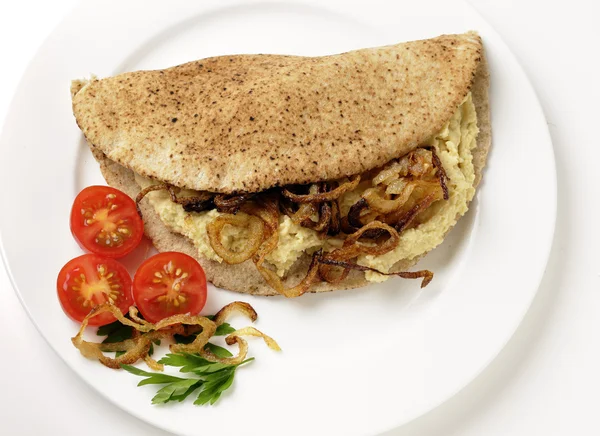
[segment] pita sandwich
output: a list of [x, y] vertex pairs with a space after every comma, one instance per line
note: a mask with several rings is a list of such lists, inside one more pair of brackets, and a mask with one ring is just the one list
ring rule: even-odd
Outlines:
[[388, 279], [394, 274], [407, 278], [422, 278], [425, 285], [432, 277], [428, 271], [406, 272], [426, 253], [440, 244], [459, 218], [465, 214], [478, 186], [491, 142], [488, 90], [489, 77], [480, 37], [473, 32], [319, 57], [268, 55], [237, 55], [208, 58], [162, 70], [130, 72], [99, 80], [74, 81], [71, 88], [74, 116], [100, 166], [107, 183], [138, 199], [147, 234], [159, 251], [180, 251], [199, 260], [209, 280], [218, 287], [249, 294], [298, 296], [304, 293], [356, 288]]

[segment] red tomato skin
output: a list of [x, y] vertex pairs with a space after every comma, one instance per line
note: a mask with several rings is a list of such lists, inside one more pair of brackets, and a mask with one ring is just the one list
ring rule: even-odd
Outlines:
[[[133, 280], [133, 298], [139, 311], [146, 320], [153, 323], [172, 315], [187, 313], [197, 315], [204, 307], [207, 297], [207, 286], [205, 273], [197, 261], [188, 255], [177, 252], [162, 252], [146, 260], [137, 270]], [[174, 306], [172, 297], [181, 295], [184, 300]], [[179, 291], [174, 291], [178, 282], [181, 286]], [[172, 261], [171, 273], [168, 265]], [[167, 300], [159, 301], [164, 295]], [[155, 273], [160, 273], [161, 277], [157, 277]]]
[[[106, 268], [106, 275], [112, 272], [113, 276], [108, 279], [106, 283], [119, 285], [118, 293], [118, 297], [114, 302], [124, 315], [133, 303], [133, 299], [131, 291], [131, 279], [128, 272], [118, 261], [93, 254], [85, 254], [68, 261], [60, 271], [57, 278], [57, 293], [62, 309], [68, 317], [77, 322], [81, 323], [94, 305], [106, 301], [106, 296], [102, 302], [98, 300], [86, 307], [82, 306], [82, 302], [77, 300], [79, 295], [72, 287], [76, 286], [81, 288], [81, 284], [76, 282], [82, 273], [85, 277], [87, 283], [98, 281], [98, 266], [103, 264]], [[104, 313], [91, 318], [87, 324], [94, 326], [106, 325], [117, 320], [111, 313]]]
[[[74, 200], [70, 216], [70, 227], [73, 237], [84, 251], [112, 258], [119, 258], [128, 254], [138, 246], [143, 236], [144, 230], [144, 224], [138, 213], [135, 202], [126, 194], [112, 187], [96, 185], [84, 188]], [[95, 223], [90, 226], [86, 225], [86, 219], [91, 218], [83, 215], [82, 211], [89, 210], [93, 211], [94, 207], [112, 201], [119, 206], [116, 210], [109, 212], [108, 218], [121, 219], [125, 221], [121, 230], [129, 233], [125, 235], [119, 232], [110, 233], [124, 241], [116, 246], [101, 245], [97, 241], [101, 224]], [[107, 198], [110, 194], [116, 197], [112, 200]], [[111, 239], [104, 237], [103, 241]]]

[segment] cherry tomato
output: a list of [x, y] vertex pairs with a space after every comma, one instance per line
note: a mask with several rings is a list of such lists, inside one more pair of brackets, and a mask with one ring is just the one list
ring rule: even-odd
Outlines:
[[[126, 269], [118, 261], [93, 254], [85, 254], [69, 261], [61, 270], [57, 279], [57, 290], [60, 302], [65, 313], [74, 320], [81, 322], [94, 306], [111, 301], [125, 314], [133, 303], [131, 291], [131, 279]], [[103, 313], [90, 319], [88, 324], [98, 326], [108, 324], [117, 320], [111, 313]]]
[[143, 222], [137, 212], [135, 202], [128, 196], [119, 190], [105, 186], [91, 186], [82, 190], [75, 198], [71, 212], [70, 226], [73, 236], [84, 250], [107, 257], [118, 258], [124, 256], [133, 250], [140, 242], [143, 235]]
[[133, 297], [137, 307], [145, 319], [154, 323], [166, 317], [177, 314], [188, 313], [195, 315], [199, 313], [206, 303], [207, 291], [206, 277], [202, 268], [195, 259], [182, 253], [174, 252], [162, 252], [148, 259], [138, 268], [133, 281]]

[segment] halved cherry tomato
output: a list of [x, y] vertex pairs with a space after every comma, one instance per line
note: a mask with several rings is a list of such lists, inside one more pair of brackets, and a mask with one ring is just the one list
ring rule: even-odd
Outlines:
[[[131, 291], [131, 279], [126, 269], [118, 261], [93, 254], [86, 254], [70, 260], [61, 270], [57, 279], [57, 290], [60, 302], [65, 313], [74, 320], [81, 322], [94, 306], [111, 301], [125, 314], [133, 303]], [[116, 321], [115, 317], [109, 313], [103, 313], [88, 320], [90, 325], [103, 325]]]
[[148, 259], [138, 268], [133, 281], [133, 297], [137, 307], [146, 320], [154, 323], [166, 317], [177, 314], [188, 313], [195, 315], [199, 313], [206, 303], [207, 287], [205, 274], [202, 268], [195, 259], [182, 253], [174, 252], [162, 252]]
[[140, 242], [143, 235], [143, 222], [137, 212], [135, 202], [128, 196], [119, 190], [105, 186], [91, 186], [82, 190], [75, 198], [71, 212], [70, 226], [73, 235], [82, 248], [92, 253], [115, 258], [121, 257], [132, 251]]

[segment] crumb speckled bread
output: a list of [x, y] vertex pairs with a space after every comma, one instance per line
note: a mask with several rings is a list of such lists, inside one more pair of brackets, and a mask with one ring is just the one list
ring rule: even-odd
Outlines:
[[[209, 281], [222, 288], [258, 295], [276, 295], [275, 291], [266, 284], [252, 262], [248, 261], [238, 265], [228, 265], [199, 257], [196, 249], [186, 237], [170, 231], [162, 222], [151, 205], [144, 199], [141, 204], [144, 216], [146, 233], [159, 251], [180, 251], [197, 258], [205, 270]], [[477, 139], [477, 148], [473, 150], [473, 159], [475, 170], [475, 187], [479, 184], [491, 142], [491, 128], [488, 97], [489, 77], [485, 57], [480, 53], [481, 59], [472, 86], [465, 88], [471, 91], [477, 112], [479, 132]], [[103, 175], [110, 185], [122, 190], [134, 198], [141, 188], [136, 183], [132, 171], [109, 159], [100, 151], [92, 147], [93, 154], [100, 163]], [[334, 285], [326, 283], [319, 283], [311, 288], [311, 292], [319, 292], [355, 288], [367, 285], [368, 283], [361, 272], [353, 271], [343, 283]], [[296, 283], [304, 276], [310, 260], [309, 255], [304, 255], [292, 268], [288, 274], [286, 282], [288, 286]], [[420, 258], [398, 262], [392, 270], [396, 271], [404, 270], [415, 264]]]
[[469, 32], [371, 49], [363, 49], [332, 56], [310, 57], [267, 55], [240, 55], [209, 58], [163, 70], [132, 72], [84, 84], [80, 82], [73, 87], [73, 109], [77, 122], [91, 146], [111, 159], [142, 175], [192, 189], [227, 193], [243, 191], [256, 193], [272, 186], [339, 178], [379, 166], [413, 149], [441, 128], [454, 112], [471, 87], [482, 53], [481, 38], [475, 33]]

